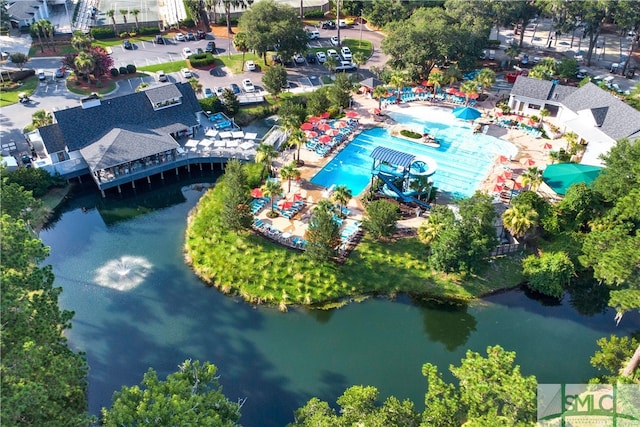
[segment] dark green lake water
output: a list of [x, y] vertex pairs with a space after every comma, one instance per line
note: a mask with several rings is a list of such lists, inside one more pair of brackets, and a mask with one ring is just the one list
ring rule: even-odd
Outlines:
[[301, 308], [284, 314], [273, 309], [252, 307], [204, 286], [182, 261], [186, 216], [204, 192], [191, 186], [183, 187], [185, 181], [156, 190], [103, 200], [91, 191], [68, 202], [53, 223], [40, 233], [43, 241], [52, 248], [48, 262], [54, 266], [57, 286], [62, 286], [61, 306], [76, 312], [72, 328], [68, 333], [73, 348], [87, 352], [90, 367], [89, 402], [92, 414], [111, 402], [112, 393], [123, 385], [138, 384], [149, 366], [155, 368], [162, 378], [175, 370], [180, 362], [188, 358], [212, 361], [218, 366], [224, 391], [231, 400], [246, 398], [241, 421], [246, 426], [283, 426], [292, 420], [293, 411], [314, 395], [332, 403], [350, 384], [376, 385], [384, 398], [389, 395], [412, 399], [418, 408], [422, 408], [426, 386], [420, 367], [427, 362], [437, 364], [451, 381], [446, 367], [460, 362], [467, 349], [483, 352], [488, 345], [498, 344], [517, 353], [517, 361], [525, 374], [534, 374], [541, 383], [580, 383], [597, 374], [588, 363], [596, 348], [595, 340], [611, 333], [626, 335], [640, 328], [640, 315], [628, 314], [616, 328], [611, 310], [591, 309], [597, 314], [581, 316], [572, 305], [589, 306], [588, 298], [566, 297], [561, 304], [536, 301], [519, 289], [492, 296], [461, 309], [437, 304], [415, 304], [404, 296], [395, 301], [373, 299], [329, 312], [310, 312]]

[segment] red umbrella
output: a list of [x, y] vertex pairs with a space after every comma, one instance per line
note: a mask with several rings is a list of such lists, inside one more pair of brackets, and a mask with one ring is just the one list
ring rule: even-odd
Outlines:
[[303, 200], [302, 199], [302, 195], [299, 193], [295, 193], [293, 197], [293, 201], [295, 202]]
[[426, 87], [433, 85], [427, 80], [425, 80], [421, 82], [422, 87], [423, 86], [427, 86]]
[[326, 131], [325, 130], [325, 135], [331, 136], [335, 136], [339, 134], [339, 130], [337, 129], [330, 129]]
[[313, 130], [314, 126], [312, 123], [311, 123], [305, 122], [307, 123], [303, 123], [300, 127], [301, 130]]
[[510, 171], [506, 171], [502, 174], [504, 175], [506, 179], [511, 179], [512, 177], [512, 171], [508, 170]]
[[307, 139], [316, 138], [318, 135], [319, 134], [315, 131], [305, 131], [305, 135]]
[[543, 148], [546, 150], [547, 149], [551, 149], [553, 148], [551, 144], [549, 143], [545, 143]]
[[330, 117], [330, 113], [329, 112], [325, 112], [320, 115], [320, 117], [323, 119], [328, 119]]
[[502, 155], [500, 155], [499, 158], [499, 162], [501, 163], [505, 163], [509, 160], [506, 156]]
[[468, 98], [471, 99], [477, 99], [479, 96], [479, 94], [475, 93], [470, 93], [469, 95], [468, 93]]
[[415, 93], [424, 93], [425, 91], [425, 89], [421, 87], [415, 87], [411, 90]]
[[359, 114], [357, 112], [353, 111], [347, 111], [346, 113], [346, 117], [350, 118], [354, 118], [358, 117]]
[[333, 127], [336, 129], [339, 129], [347, 127], [349, 125], [344, 121], [337, 121], [333, 123]]
[[502, 185], [498, 184], [496, 184], [493, 189], [494, 192], [501, 192], [503, 188]]
[[497, 178], [497, 182], [500, 183], [504, 183], [505, 181], [505, 176], [503, 175], [499, 175]]
[[520, 182], [514, 181], [513, 191], [514, 190], [519, 190], [523, 188], [522, 184]]
[[458, 92], [458, 90], [456, 88], [450, 87], [446, 89], [446, 93], [450, 94], [454, 94]]
[[254, 198], [261, 198], [263, 195], [262, 190], [259, 188], [254, 188], [251, 192], [251, 196]]
[[381, 109], [377, 108], [374, 108], [373, 110], [373, 114], [378, 115], [381, 113]]
[[291, 208], [293, 206], [293, 202], [285, 199], [281, 199], [277, 204], [279, 208], [284, 210], [287, 209]]
[[535, 161], [534, 160], [530, 158], [526, 158], [521, 161], [523, 165], [528, 166], [533, 166], [535, 165]]
[[321, 124], [317, 126], [318, 130], [323, 131], [325, 131], [331, 129], [331, 125], [330, 125], [327, 123], [321, 123]]
[[307, 119], [307, 121], [310, 123], [318, 123], [322, 118], [316, 116], [312, 116]]
[[332, 137], [328, 135], [322, 135], [318, 138], [319, 142], [320, 142], [324, 144], [330, 142]]

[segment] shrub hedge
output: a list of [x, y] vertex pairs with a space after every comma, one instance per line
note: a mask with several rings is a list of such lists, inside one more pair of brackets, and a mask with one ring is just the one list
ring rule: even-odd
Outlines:
[[[217, 24], [222, 26], [226, 26], [226, 18], [225, 16], [221, 16], [218, 20]], [[238, 22], [238, 18], [235, 18], [231, 17], [230, 20], [230, 24], [233, 26], [237, 26]]]
[[127, 73], [132, 74], [136, 72], [137, 70], [136, 66], [132, 64], [128, 64], [126, 67], [127, 71]]
[[192, 67], [200, 67], [209, 65], [215, 63], [215, 57], [209, 52], [201, 54], [194, 54], [189, 57], [189, 61]]
[[110, 71], [111, 76], [116, 77], [120, 74], [118, 69], [116, 68], [111, 68]]
[[111, 28], [92, 28], [90, 31], [91, 36], [97, 40], [108, 39], [113, 38], [115, 37], [115, 33], [113, 29]]
[[35, 70], [33, 69], [25, 69], [23, 70], [14, 72], [11, 76], [11, 80], [12, 82], [16, 82], [21, 81], [31, 76], [35, 76]]
[[405, 137], [414, 139], [418, 139], [422, 138], [422, 135], [416, 132], [410, 130], [404, 129], [403, 128], [400, 132], [401, 135]]
[[127, 67], [119, 67], [119, 72], [121, 75], [125, 75], [129, 73], [128, 72]]
[[313, 10], [307, 12], [304, 17], [310, 19], [316, 19], [316, 18], [320, 19], [324, 18], [324, 12], [321, 10]]

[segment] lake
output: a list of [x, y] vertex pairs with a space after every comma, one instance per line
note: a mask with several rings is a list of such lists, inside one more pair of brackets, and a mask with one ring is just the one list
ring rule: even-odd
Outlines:
[[[182, 260], [186, 218], [205, 190], [182, 180], [153, 190], [102, 199], [94, 190], [85, 190], [66, 203], [40, 237], [52, 250], [47, 262], [53, 265], [57, 285], [65, 288], [60, 299], [61, 307], [74, 311], [73, 328], [66, 332], [74, 349], [86, 352], [89, 364], [89, 406], [94, 415], [111, 402], [112, 393], [124, 385], [138, 384], [149, 367], [155, 368], [161, 378], [176, 370], [179, 363], [188, 358], [207, 360], [217, 365], [225, 394], [233, 401], [247, 397], [240, 422], [246, 426], [283, 426], [293, 420], [293, 411], [315, 396], [332, 403], [350, 384], [376, 385], [383, 397], [411, 398], [420, 410], [423, 406], [426, 384], [420, 370], [424, 362], [434, 363], [450, 381], [449, 364], [458, 364], [468, 349], [485, 353], [486, 346], [498, 344], [515, 352], [524, 374], [534, 374], [541, 383], [582, 383], [598, 373], [588, 364], [599, 338], [610, 334], [627, 335], [640, 328], [640, 316], [628, 313], [616, 328], [613, 311], [590, 306], [588, 297], [568, 296], [560, 303], [532, 298], [519, 289], [490, 296], [463, 308], [433, 303], [417, 303], [404, 296], [394, 301], [376, 298], [328, 312], [294, 309], [284, 314], [272, 308], [254, 307], [204, 286]], [[590, 315], [580, 314], [574, 306], [594, 313]]]

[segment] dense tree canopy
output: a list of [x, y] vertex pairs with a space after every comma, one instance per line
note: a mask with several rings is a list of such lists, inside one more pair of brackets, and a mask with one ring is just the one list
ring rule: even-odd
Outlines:
[[236, 231], [249, 228], [252, 221], [252, 217], [249, 205], [250, 201], [249, 191], [249, 187], [247, 183], [247, 177], [244, 169], [239, 161], [235, 159], [230, 159], [225, 168], [225, 173], [222, 185], [224, 186], [222, 200], [222, 206], [221, 215], [222, 219], [221, 224], [229, 229]]

